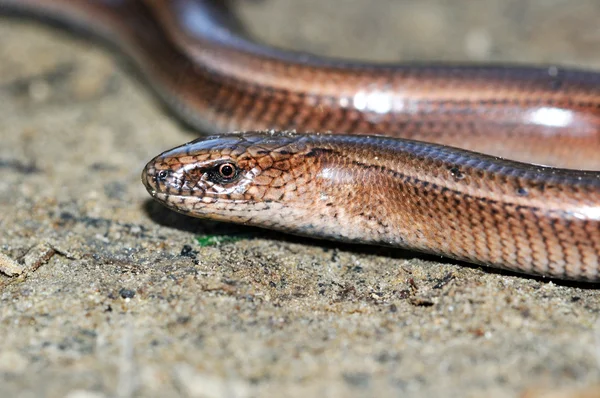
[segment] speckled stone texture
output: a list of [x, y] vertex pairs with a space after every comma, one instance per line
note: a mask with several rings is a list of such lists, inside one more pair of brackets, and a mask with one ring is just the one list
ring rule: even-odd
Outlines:
[[[445, 396], [478, 397], [534, 396], [544, 390], [591, 388], [600, 382], [600, 327], [597, 323], [600, 295], [594, 286], [552, 282], [486, 270], [390, 249], [347, 246], [191, 219], [173, 213], [152, 202], [139, 180], [141, 169], [152, 156], [195, 137], [170, 116], [123, 61], [101, 46], [27, 20], [0, 19], [0, 265], [13, 275], [0, 277], [0, 396], [13, 397], [190, 397], [327, 396]], [[381, 60], [507, 61], [533, 63], [555, 63], [600, 69], [600, 3], [595, 0], [487, 0], [483, 1], [405, 0], [302, 0], [237, 1], [236, 10], [251, 33], [274, 45], [341, 57]], [[208, 234], [240, 238], [202, 248], [195, 239]]]

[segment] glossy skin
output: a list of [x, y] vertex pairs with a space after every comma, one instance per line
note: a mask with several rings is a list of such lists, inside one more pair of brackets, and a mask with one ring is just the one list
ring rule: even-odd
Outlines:
[[556, 67], [467, 66], [431, 65], [367, 65], [318, 58], [307, 54], [283, 52], [256, 44], [237, 34], [237, 26], [218, 0], [0, 0], [0, 10], [36, 14], [94, 34], [115, 46], [131, 59], [165, 103], [184, 121], [205, 134], [241, 130], [269, 129], [386, 135], [449, 145], [526, 162], [564, 167], [600, 170], [600, 157], [596, 156], [600, 143], [600, 74]]
[[[129, 56], [167, 104], [186, 122], [205, 132], [268, 128], [341, 133], [381, 134], [442, 144], [534, 163], [584, 169], [600, 169], [600, 74], [556, 68], [407, 65], [397, 66], [362, 65], [321, 59], [305, 54], [282, 52], [257, 45], [237, 34], [224, 9], [207, 0], [0, 0], [0, 9], [37, 14], [88, 30], [112, 43]], [[522, 272], [579, 280], [598, 280], [600, 247], [598, 174], [531, 166], [426, 143], [369, 137], [248, 133], [242, 137], [212, 138], [167, 152], [147, 164], [142, 180], [156, 199], [177, 210], [195, 216], [238, 222], [331, 239], [401, 246]], [[208, 159], [219, 167], [225, 163], [234, 168], [236, 182], [217, 178], [219, 171], [206, 166]]]
[[381, 137], [271, 132], [249, 132], [201, 139], [161, 154], [146, 166], [141, 179], [153, 197], [170, 208], [190, 215], [265, 227], [303, 235], [344, 241], [404, 247], [525, 273], [580, 280], [598, 280], [600, 249], [600, 175], [595, 172], [548, 168], [509, 161], [435, 144]]

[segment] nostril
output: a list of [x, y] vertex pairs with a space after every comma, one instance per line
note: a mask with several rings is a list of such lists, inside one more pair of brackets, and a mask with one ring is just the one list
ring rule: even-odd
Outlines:
[[168, 178], [169, 172], [166, 170], [160, 170], [162, 171], [158, 172], [156, 176], [157, 180], [162, 181], [166, 180], [167, 176]]

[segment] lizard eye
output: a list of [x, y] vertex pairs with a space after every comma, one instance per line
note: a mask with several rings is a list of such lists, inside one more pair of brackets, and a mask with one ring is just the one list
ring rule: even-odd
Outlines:
[[221, 177], [225, 179], [230, 179], [236, 176], [236, 169], [233, 164], [229, 163], [225, 163], [220, 165], [218, 170]]
[[230, 162], [224, 162], [226, 163], [221, 163], [215, 166], [210, 170], [208, 172], [208, 179], [215, 183], [226, 183], [234, 181], [239, 175], [239, 170], [238, 166], [234, 163]]

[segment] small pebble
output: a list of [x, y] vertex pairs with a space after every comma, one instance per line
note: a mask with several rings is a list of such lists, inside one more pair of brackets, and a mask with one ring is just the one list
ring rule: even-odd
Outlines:
[[135, 295], [135, 291], [130, 289], [122, 288], [119, 292], [120, 296], [125, 299], [130, 299], [134, 297]]
[[1, 272], [8, 276], [13, 276], [21, 274], [24, 270], [24, 267], [11, 258], [4, 254], [0, 252], [0, 272]]

